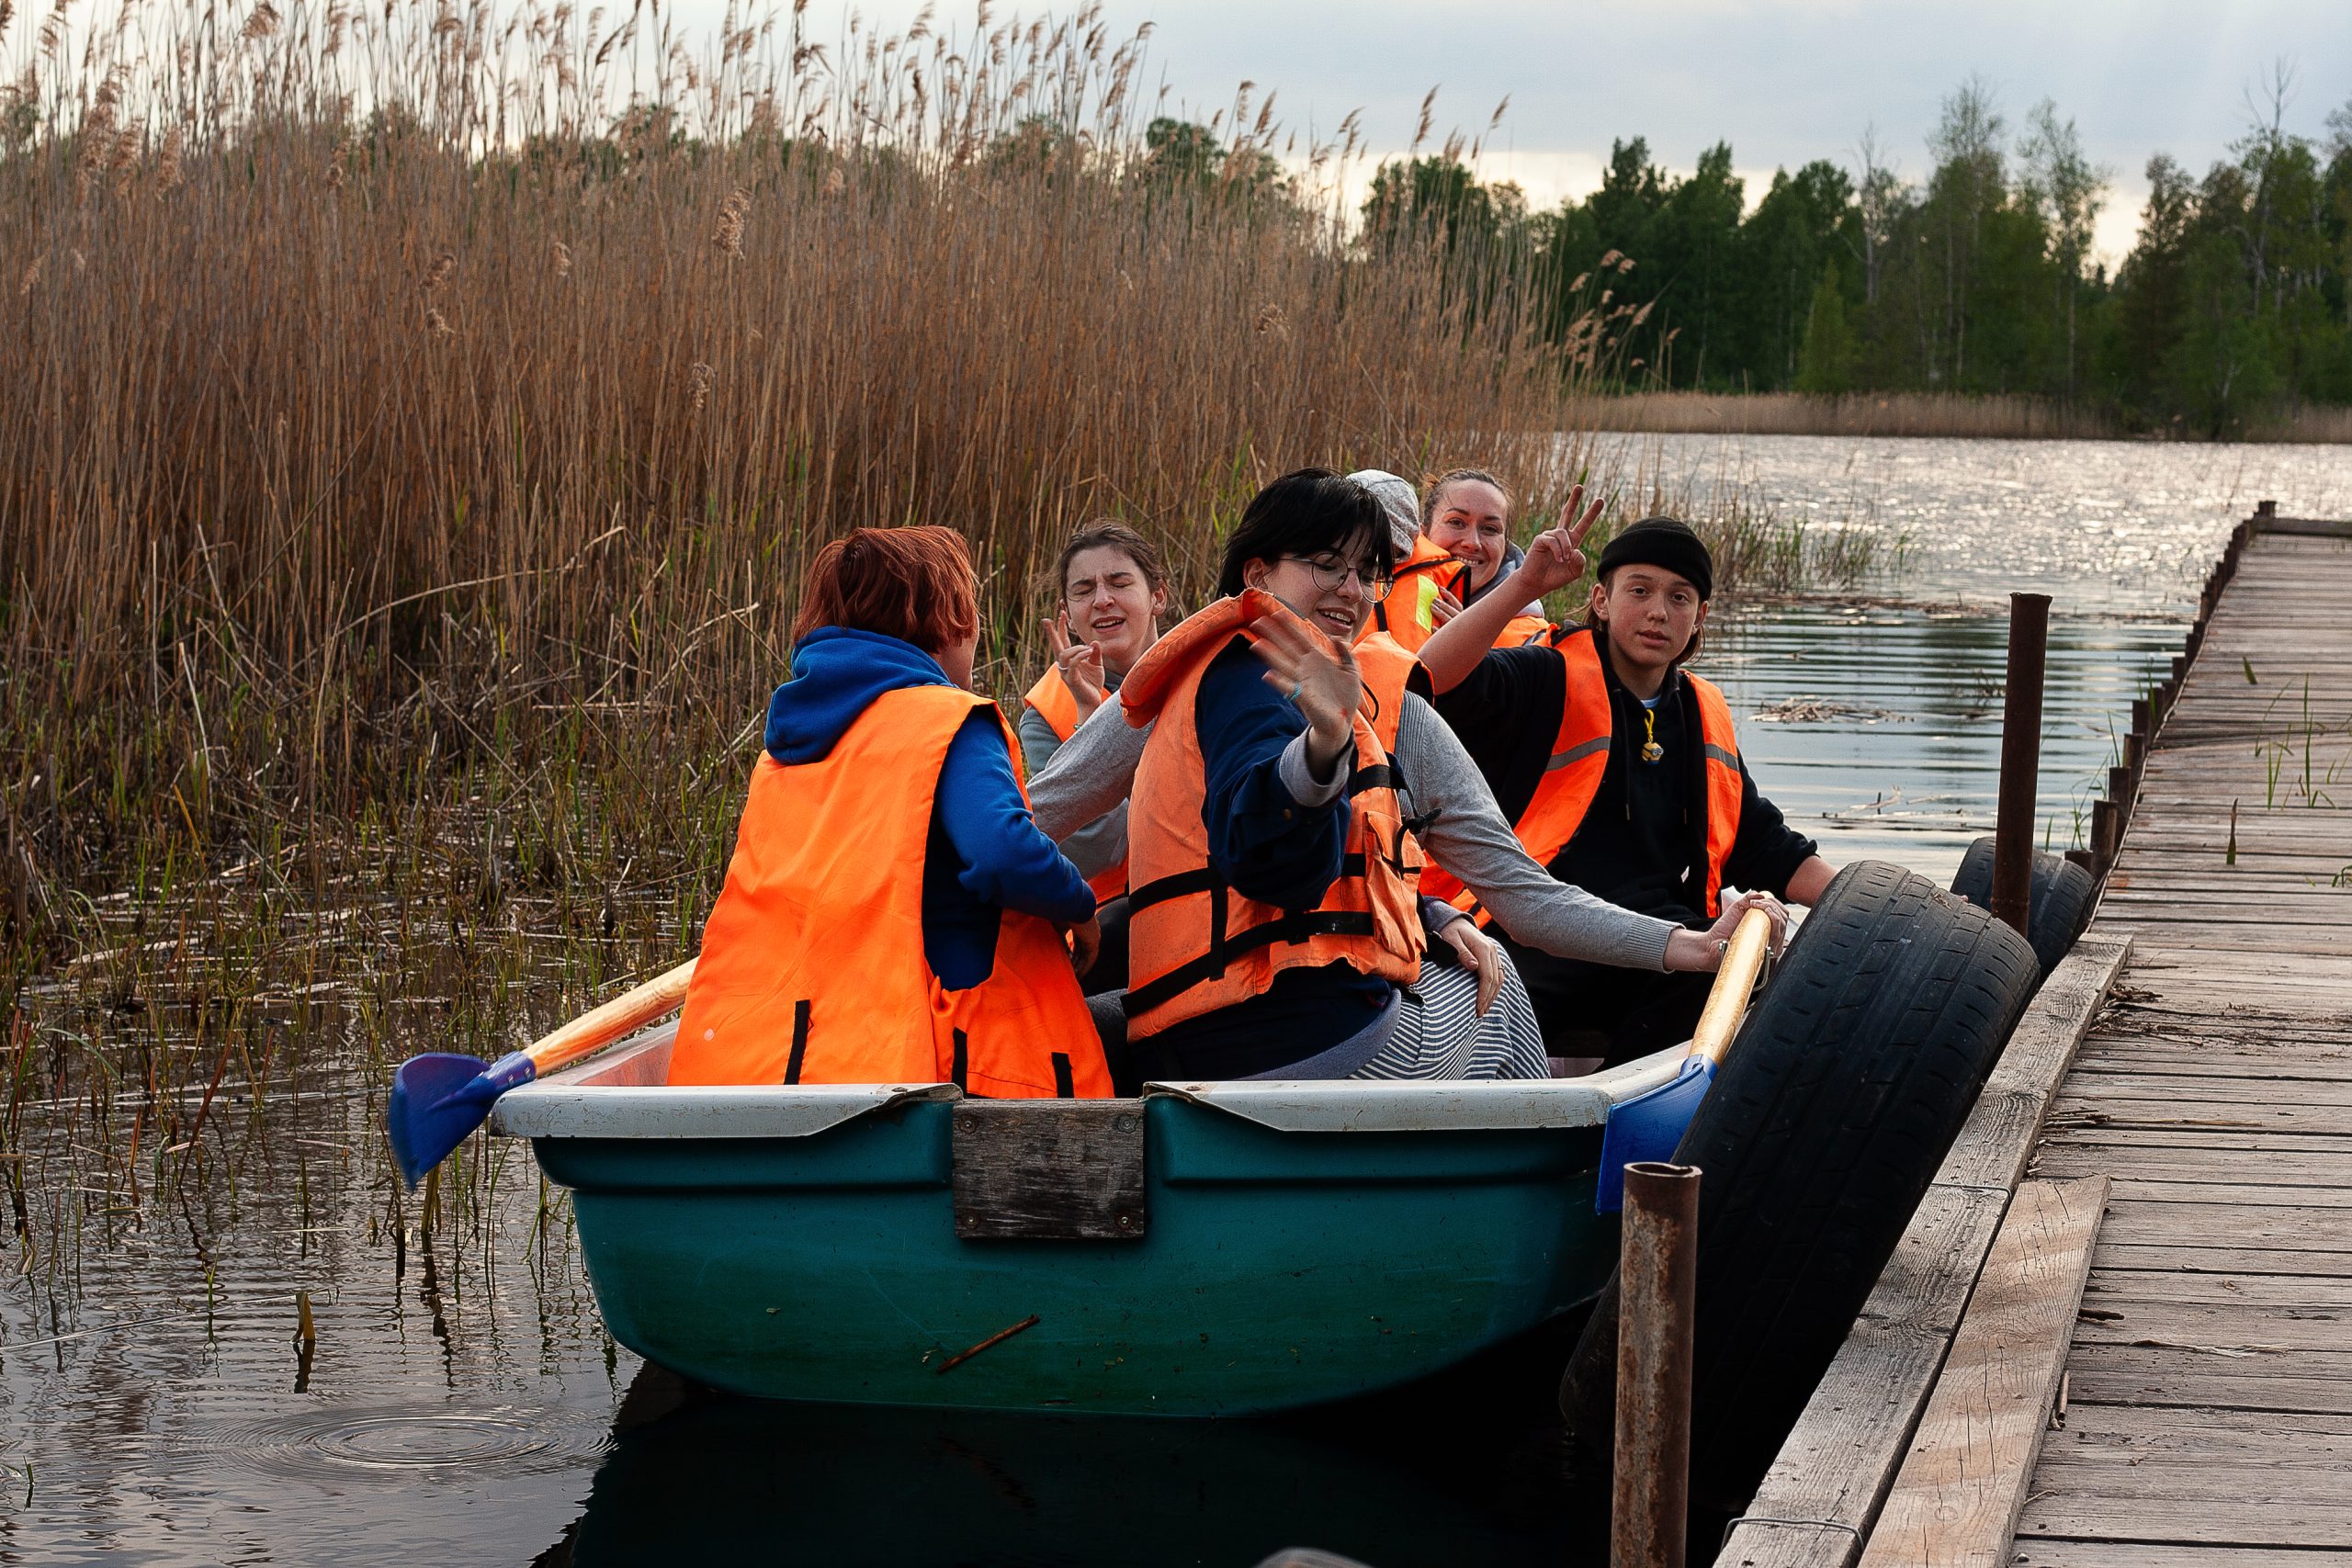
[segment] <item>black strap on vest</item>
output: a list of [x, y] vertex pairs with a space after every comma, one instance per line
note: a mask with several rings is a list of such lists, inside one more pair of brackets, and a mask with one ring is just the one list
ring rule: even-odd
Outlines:
[[810, 1016], [810, 1002], [805, 998], [795, 1003], [792, 1043], [784, 1081], [786, 1085], [797, 1085], [800, 1080], [809, 1032]]
[[968, 1038], [966, 1031], [958, 1029], [952, 1032], [953, 1049], [951, 1080], [960, 1091], [967, 1088], [968, 1048]]
[[1374, 916], [1368, 911], [1294, 911], [1249, 928], [1227, 939], [1215, 934], [1222, 930], [1221, 918], [1212, 929], [1212, 951], [1142, 986], [1132, 988], [1125, 995], [1125, 1009], [1131, 1017], [1160, 1006], [1192, 987], [1222, 976], [1235, 959], [1263, 947], [1280, 943], [1302, 943], [1317, 935], [1371, 937], [1374, 932]]
[[1067, 1053], [1056, 1052], [1051, 1054], [1051, 1060], [1056, 1084], [1057, 1099], [1075, 1099], [1073, 1069], [1070, 1057]]

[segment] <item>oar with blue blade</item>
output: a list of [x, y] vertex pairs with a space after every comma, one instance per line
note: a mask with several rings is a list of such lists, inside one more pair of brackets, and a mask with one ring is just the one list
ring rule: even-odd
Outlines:
[[1596, 1199], [1597, 1213], [1615, 1213], [1623, 1207], [1623, 1167], [1633, 1162], [1670, 1160], [1736, 1032], [1752, 989], [1770, 946], [1771, 920], [1764, 911], [1751, 908], [1741, 919], [1726, 949], [1679, 1075], [1668, 1083], [1611, 1106], [1606, 1116]]
[[411, 1189], [484, 1122], [496, 1098], [508, 1090], [587, 1056], [681, 1005], [696, 964], [690, 960], [564, 1024], [532, 1045], [491, 1063], [459, 1054], [426, 1053], [409, 1058], [397, 1069], [387, 1114], [388, 1132], [403, 1177]]

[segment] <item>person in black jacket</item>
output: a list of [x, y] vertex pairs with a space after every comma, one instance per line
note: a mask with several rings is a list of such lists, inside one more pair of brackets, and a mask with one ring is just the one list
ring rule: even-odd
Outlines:
[[[1510, 607], [1538, 599], [1583, 575], [1582, 536], [1599, 514], [1597, 505], [1580, 520], [1537, 536], [1515, 577], [1442, 628], [1421, 650], [1442, 716], [1461, 739], [1526, 848], [1553, 874], [1630, 909], [1702, 929], [1716, 917], [1723, 886], [1766, 891], [1800, 905], [1814, 902], [1835, 874], [1812, 840], [1792, 829], [1747, 773], [1721, 692], [1681, 667], [1700, 649], [1713, 585], [1712, 559], [1696, 533], [1674, 518], [1648, 518], [1623, 531], [1602, 552], [1586, 625], [1564, 626], [1535, 646], [1487, 649]], [[1555, 1056], [1623, 1062], [1687, 1039], [1707, 994], [1704, 976], [1636, 975], [1527, 951], [1507, 941]]]

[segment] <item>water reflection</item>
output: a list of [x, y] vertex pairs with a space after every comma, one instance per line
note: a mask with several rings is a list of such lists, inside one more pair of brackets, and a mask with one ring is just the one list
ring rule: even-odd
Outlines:
[[[1815, 836], [1833, 864], [1861, 858], [1891, 859], [1946, 883], [1972, 839], [1992, 831], [1996, 801], [2007, 629], [2004, 616], [1883, 604], [1852, 608], [1810, 604], [1747, 608], [1711, 626], [1703, 670], [1724, 688], [1739, 722], [1744, 756], [1760, 788], [1800, 830]], [[2052, 617], [2048, 651], [2037, 822], [2042, 845], [2057, 852], [2086, 842], [2092, 799], [2105, 792], [2107, 769], [2118, 762], [2131, 702], [2164, 673], [2180, 646], [2180, 627], [2161, 622], [2100, 620], [2079, 613]]]
[[539, 1568], [605, 1568], [672, 1558], [715, 1562], [773, 1561], [922, 1568], [927, 1565], [1252, 1564], [1283, 1547], [1309, 1544], [1391, 1568], [1471, 1562], [1502, 1564], [1605, 1562], [1605, 1499], [1566, 1489], [1545, 1403], [1558, 1358], [1514, 1356], [1517, 1393], [1496, 1389], [1492, 1371], [1437, 1393], [1359, 1407], [1342, 1420], [1180, 1422], [789, 1405], [699, 1394], [655, 1368], [639, 1373], [616, 1417], [613, 1450], [597, 1470], [583, 1514], [537, 1562]]

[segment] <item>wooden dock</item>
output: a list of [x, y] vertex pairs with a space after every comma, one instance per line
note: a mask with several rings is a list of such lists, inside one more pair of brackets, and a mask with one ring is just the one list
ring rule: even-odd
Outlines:
[[2014, 1568], [2318, 1568], [2352, 1562], [2352, 525], [2278, 519], [2265, 511], [2217, 570], [2176, 679], [2147, 705], [2094, 852], [2109, 876], [2092, 930], [2022, 1024], [2001, 1073], [2022, 1083], [2046, 1074], [2021, 1169], [1999, 1176], [2022, 1105], [1984, 1105], [1719, 1564], [2005, 1564]]
[[2114, 1185], [2065, 1364], [2069, 1396], [2062, 1427], [2046, 1432], [2007, 1562], [2054, 1568], [2352, 1562], [2352, 527], [2272, 523], [2249, 539], [2152, 746], [2093, 930], [2133, 943], [2122, 981], [2083, 1043], [2046, 1121], [2033, 1169], [2046, 1178], [2107, 1175]]

